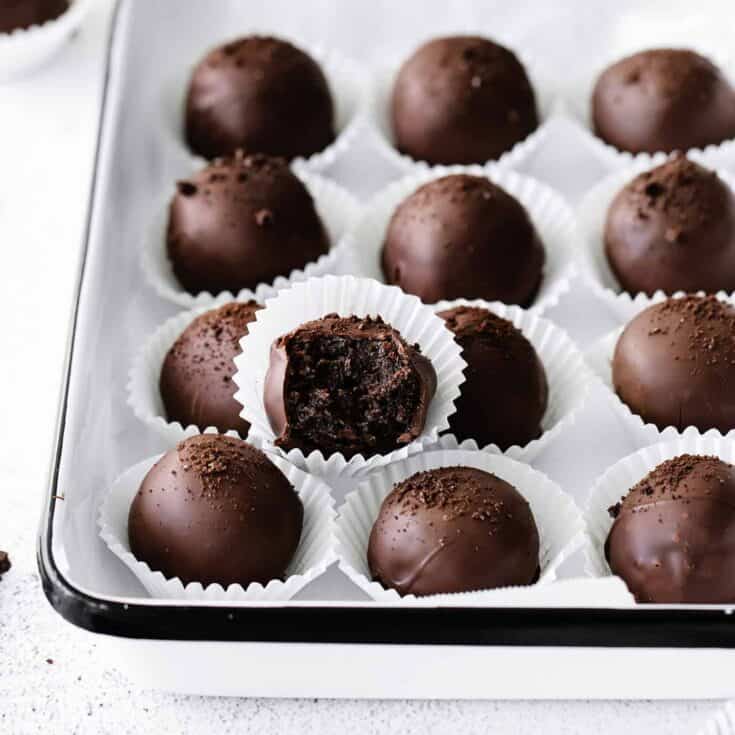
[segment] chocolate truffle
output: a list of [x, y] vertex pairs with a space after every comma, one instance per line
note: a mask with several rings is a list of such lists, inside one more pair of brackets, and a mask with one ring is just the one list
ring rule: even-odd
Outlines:
[[735, 428], [735, 392], [731, 389], [735, 382], [735, 307], [714, 297], [689, 296], [684, 298], [672, 298], [644, 310], [627, 325], [617, 343], [612, 362], [612, 377], [614, 388], [621, 400], [645, 421], [663, 428], [673, 426], [680, 430], [692, 425], [703, 432], [713, 428], [725, 433]]
[[423, 45], [403, 64], [396, 78], [391, 101], [391, 117], [396, 146], [403, 154], [434, 164], [483, 163], [488, 160], [498, 158], [539, 127], [534, 92], [522, 64], [511, 51], [487, 39], [473, 36], [455, 36], [435, 39]]
[[456, 403], [456, 412], [449, 417], [450, 429], [460, 441], [473, 438], [481, 447], [492, 443], [504, 450], [513, 445], [524, 445], [541, 434], [541, 422], [547, 406], [548, 388], [544, 368], [533, 346], [512, 323], [483, 308], [460, 306], [439, 313], [462, 349], [462, 356], [467, 363], [460, 396]]
[[233, 158], [217, 160], [187, 180], [178, 182], [177, 191], [171, 203], [167, 236], [168, 254], [176, 277], [184, 288], [193, 295], [205, 291], [215, 294], [224, 291], [236, 293], [243, 289], [254, 289], [259, 283], [271, 283], [277, 276], [288, 276], [292, 270], [301, 268], [328, 252], [330, 245], [327, 233], [308, 190], [282, 159], [236, 154]]
[[2, 579], [2, 575], [8, 572], [11, 568], [11, 564], [8, 553], [0, 550], [0, 579]]
[[638, 602], [649, 603], [735, 603], [735, 467], [715, 457], [685, 454], [663, 462], [631, 489], [621, 502], [609, 509], [614, 521], [604, 549], [611, 569], [625, 581]]
[[134, 556], [168, 578], [178, 577], [184, 583], [199, 582], [203, 585], [218, 583], [222, 585], [260, 583], [283, 577], [299, 543], [302, 528], [303, 510], [301, 500], [287, 479], [263, 452], [238, 439], [221, 435], [205, 434], [189, 438], [164, 455], [146, 475], [131, 505], [128, 522], [130, 548]]
[[272, 346], [264, 393], [265, 408], [276, 438], [275, 444], [287, 450], [298, 448], [306, 454], [319, 449], [325, 456], [340, 451], [346, 458], [361, 453], [364, 457], [388, 453], [415, 440], [423, 431], [430, 402], [436, 390], [436, 374], [429, 360], [421, 354], [418, 345], [409, 346], [398, 332], [379, 318], [340, 317], [336, 314], [330, 314], [321, 319], [308, 322], [276, 340]]
[[659, 289], [670, 295], [679, 291], [695, 292], [701, 290], [710, 293], [735, 290], [735, 198], [731, 189], [713, 172], [677, 154], [663, 165], [640, 174], [618, 193], [609, 208], [605, 229], [605, 251], [612, 270], [625, 291], [651, 295]]
[[320, 67], [308, 54], [285, 41], [272, 37], [248, 36], [212, 50], [194, 69], [189, 86], [186, 104], [186, 140], [192, 151], [206, 158], [230, 155], [237, 149], [287, 158], [311, 155], [326, 148], [335, 138], [333, 101], [327, 81]]
[[55, 19], [62, 15], [69, 7], [69, 0], [4, 0], [0, 5], [0, 33], [9, 33], [15, 30], [28, 28], [35, 25], [39, 25]]
[[592, 116], [595, 133], [606, 142], [622, 150], [632, 153], [683, 150], [696, 147], [701, 148], [735, 137], [735, 90], [719, 69], [707, 59], [689, 50], [677, 49], [655, 49], [634, 54], [612, 65], [603, 72], [595, 84], [592, 99]]
[[231, 379], [236, 370], [233, 360], [241, 352], [239, 342], [242, 337], [248, 334], [248, 324], [256, 319], [256, 311], [262, 307], [254, 301], [229, 303], [206, 312], [195, 318], [174, 343], [165, 357], [160, 374], [160, 392], [168, 420], [180, 422], [184, 427], [193, 424], [203, 430], [208, 427], [215, 427], [221, 432], [236, 430], [245, 438], [250, 424], [240, 417], [241, 405], [233, 398], [237, 387]]
[[528, 305], [534, 298], [540, 286], [545, 258], [544, 248], [524, 207], [513, 197], [484, 177], [456, 174], [431, 181], [423, 185], [400, 204], [389, 221], [382, 253], [382, 266], [386, 281], [420, 297], [426, 303], [459, 298], [497, 300], [512, 304]]
[[373, 578], [385, 587], [396, 589], [400, 594], [426, 595], [469, 591], [532, 583], [539, 577], [539, 535], [529, 504], [513, 486], [492, 474], [478, 469], [462, 466], [441, 468], [418, 473], [395, 485], [384, 501], [370, 535], [368, 547], [368, 563]]

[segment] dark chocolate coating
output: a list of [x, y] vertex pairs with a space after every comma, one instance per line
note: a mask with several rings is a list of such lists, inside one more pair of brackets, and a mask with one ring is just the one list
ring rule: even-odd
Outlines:
[[735, 91], [721, 71], [709, 60], [689, 50], [677, 49], [654, 49], [629, 56], [607, 68], [597, 80], [592, 97], [592, 116], [595, 134], [620, 150], [651, 153], [702, 148], [735, 137]]
[[480, 447], [492, 443], [504, 450], [513, 445], [523, 446], [540, 435], [542, 420], [548, 403], [548, 387], [544, 368], [533, 346], [512, 323], [483, 308], [460, 306], [439, 313], [462, 349], [462, 356], [467, 363], [460, 396], [456, 403], [456, 412], [449, 417], [450, 429], [460, 441], [474, 438]]
[[609, 510], [615, 519], [606, 543], [605, 552], [612, 571], [624, 580], [638, 602], [649, 603], [735, 603], [735, 467], [715, 457], [690, 455], [681, 455], [659, 465], [628, 492], [623, 501]]
[[57, 18], [67, 11], [69, 4], [68, 0], [3, 0], [0, 4], [0, 33], [9, 33], [15, 30], [28, 28], [32, 26], [39, 25]]
[[179, 422], [185, 427], [193, 423], [202, 430], [212, 426], [223, 432], [234, 430], [246, 437], [250, 425], [239, 415], [243, 407], [233, 398], [238, 386], [231, 380], [236, 370], [233, 360], [241, 352], [239, 340], [248, 333], [248, 324], [256, 319], [256, 311], [262, 307], [254, 301], [229, 303], [201, 314], [185, 329], [167, 353], [162, 366], [159, 383], [161, 395], [168, 420]]
[[302, 530], [303, 510], [301, 500], [287, 479], [263, 452], [236, 438], [219, 435], [207, 434], [190, 437], [165, 454], [146, 475], [129, 509], [128, 530], [131, 551], [138, 560], [144, 561], [155, 571], [161, 571], [166, 578], [179, 577], [184, 584], [191, 582], [247, 585], [254, 581], [263, 584], [282, 577], [298, 546]]
[[694, 426], [703, 432], [713, 428], [725, 433], [735, 428], [735, 337], [735, 307], [712, 296], [706, 297], [689, 296], [684, 298], [673, 298], [645, 309], [627, 325], [616, 345], [612, 363], [612, 378], [615, 391], [633, 412], [662, 429], [670, 425], [682, 430], [688, 426]]
[[332, 143], [335, 137], [333, 101], [327, 81], [320, 67], [307, 53], [287, 42], [273, 37], [248, 36], [217, 48], [206, 55], [193, 71], [186, 100], [186, 140], [192, 151], [206, 158], [231, 155], [238, 149], [290, 159], [319, 152]]
[[397, 484], [384, 501], [370, 535], [368, 547], [368, 563], [373, 578], [385, 587], [396, 589], [401, 594], [426, 595], [469, 591], [533, 583], [539, 576], [539, 535], [529, 504], [513, 486], [492, 474], [471, 467], [445, 467], [416, 474]]
[[330, 245], [328, 236], [308, 190], [282, 159], [237, 154], [234, 158], [217, 160], [187, 180], [178, 182], [178, 190], [171, 203], [167, 236], [168, 252], [176, 278], [189, 293], [196, 294], [205, 291], [215, 294], [226, 290], [235, 294], [242, 289], [254, 289], [259, 283], [272, 283], [277, 276], [288, 276], [292, 270], [301, 268], [328, 252]]
[[487, 39], [473, 36], [455, 36], [435, 39], [423, 45], [403, 64], [396, 78], [391, 101], [392, 126], [398, 150], [414, 158], [434, 164], [460, 164], [481, 163], [498, 158], [539, 127], [534, 92], [522, 64], [511, 51]]
[[409, 346], [398, 332], [379, 318], [340, 317], [331, 313], [321, 319], [308, 322], [276, 340], [272, 346], [264, 390], [265, 409], [276, 437], [276, 445], [288, 450], [299, 447], [305, 454], [318, 449], [326, 456], [339, 451], [345, 456], [385, 454], [413, 441], [422, 433], [431, 400], [436, 390], [436, 374], [430, 361], [420, 353], [418, 345]]
[[524, 207], [513, 197], [484, 177], [456, 174], [428, 182], [404, 200], [395, 211], [388, 226], [382, 253], [382, 266], [386, 281], [420, 297], [426, 303], [459, 298], [497, 300], [512, 304], [529, 305], [539, 289], [545, 258], [544, 248]]
[[609, 208], [605, 229], [605, 251], [612, 270], [625, 291], [651, 295], [659, 289], [670, 295], [678, 291], [715, 293], [720, 290], [735, 291], [735, 197], [729, 187], [713, 172], [689, 160], [679, 153], [664, 164], [639, 175], [619, 192]]

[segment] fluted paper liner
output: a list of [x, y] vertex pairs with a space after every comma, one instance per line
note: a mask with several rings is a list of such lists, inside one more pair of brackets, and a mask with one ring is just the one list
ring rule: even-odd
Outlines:
[[255, 582], [245, 587], [234, 583], [225, 588], [217, 583], [204, 586], [198, 582], [183, 583], [179, 578], [165, 578], [160, 571], [152, 570], [146, 562], [136, 559], [130, 549], [127, 530], [129, 508], [146, 474], [162, 455], [158, 455], [142, 461], [128, 469], [115, 480], [101, 507], [99, 517], [100, 535], [110, 549], [131, 571], [153, 598], [198, 601], [274, 601], [290, 599], [305, 586], [322, 574], [334, 560], [334, 502], [331, 498], [328, 487], [314, 477], [306, 474], [280, 457], [269, 455], [269, 459], [283, 472], [300, 496], [305, 510], [301, 538], [293, 559], [287, 568], [285, 580], [273, 579], [265, 585]]
[[592, 577], [602, 577], [612, 575], [605, 555], [604, 546], [614, 520], [608, 513], [608, 509], [620, 501], [637, 483], [662, 462], [683, 454], [713, 455], [731, 464], [735, 463], [735, 441], [710, 433], [701, 435], [691, 426], [676, 439], [659, 443], [643, 448], [612, 465], [600, 478], [592, 488], [585, 506], [585, 518], [587, 526], [589, 541], [585, 549], [585, 572]]
[[[241, 414], [251, 425], [250, 435], [260, 438], [266, 447], [287, 457], [294, 464], [312, 473], [325, 477], [352, 476], [407, 457], [436, 441], [440, 432], [448, 428], [448, 416], [455, 411], [455, 400], [459, 395], [465, 363], [460, 354], [460, 349], [442, 320], [416, 297], [407, 295], [398, 288], [384, 285], [370, 279], [347, 276], [326, 276], [299, 283], [266, 301], [266, 308], [258, 312], [241, 344], [244, 353], [235, 359], [237, 370], [234, 379], [239, 389], [234, 397], [244, 406]], [[384, 455], [375, 455], [368, 458], [358, 454], [348, 459], [338, 451], [327, 456], [316, 450], [306, 455], [297, 448], [286, 453], [274, 446], [275, 436], [264, 407], [263, 394], [264, 381], [268, 367], [271, 343], [307, 321], [321, 318], [330, 313], [337, 313], [341, 316], [379, 316], [400, 333], [409, 344], [418, 343], [422, 354], [431, 361], [437, 376], [437, 389], [429, 407], [423, 432], [411, 443]]]
[[[612, 361], [617, 342], [625, 327], [625, 325], [612, 331], [593, 344], [585, 354], [586, 361], [596, 378], [603, 386], [610, 406], [619, 420], [634, 440], [640, 444], [652, 444], [657, 442], [673, 440], [685, 433], [672, 425], [661, 429], [655, 424], [646, 422], [625, 403], [620, 398], [615, 391], [612, 378]], [[661, 293], [649, 298], [641, 294], [633, 301], [634, 311], [630, 318], [636, 315], [652, 304], [660, 302], [668, 298]], [[722, 433], [713, 428], [704, 433], [705, 436], [722, 437]], [[734, 303], [732, 299], [723, 294], [716, 294], [719, 299]], [[729, 438], [735, 438], [735, 429], [724, 435]], [[681, 298], [686, 294], [678, 293], [672, 298]]]
[[481, 450], [502, 453], [514, 459], [531, 462], [557, 437], [574, 425], [577, 415], [587, 400], [593, 377], [581, 353], [566, 332], [549, 321], [520, 307], [479, 300], [458, 299], [440, 302], [434, 306], [436, 313], [462, 305], [484, 308], [509, 321], [520, 330], [533, 346], [545, 369], [549, 390], [548, 405], [541, 424], [542, 435], [522, 446], [514, 445], [502, 451], [495, 443], [480, 447], [475, 439], [469, 438], [460, 442], [453, 433], [443, 434], [434, 449], [454, 449]]
[[[595, 83], [600, 74], [611, 65], [632, 54], [661, 46], [653, 45], [619, 52], [598, 65], [588, 74], [572, 83], [565, 98], [559, 100], [559, 112], [569, 119], [579, 132], [597, 160], [610, 170], [628, 166], [634, 163], [647, 167], [651, 167], [653, 159], [661, 153], [633, 153], [619, 149], [598, 137], [593, 130], [591, 115], [591, 101]], [[735, 162], [735, 139], [729, 139], [717, 144], [712, 144], [702, 148], [693, 147], [684, 152], [698, 156], [703, 160], [708, 160], [710, 166], [724, 165]], [[687, 43], [685, 47], [708, 58], [719, 67], [727, 79], [735, 86], [735, 58], [730, 54], [722, 54], [697, 46], [695, 42]]]
[[352, 253], [361, 274], [383, 282], [384, 276], [381, 265], [381, 254], [387, 228], [393, 214], [401, 202], [425, 183], [451, 174], [465, 174], [486, 177], [518, 200], [526, 209], [543, 243], [546, 257], [540, 289], [529, 309], [540, 313], [554, 306], [569, 289], [571, 278], [575, 272], [574, 261], [576, 257], [578, 235], [574, 214], [561, 195], [543, 183], [493, 164], [482, 166], [440, 166], [417, 171], [390, 185], [375, 196], [367, 206], [359, 221], [345, 237], [345, 245]]
[[[322, 150], [307, 157], [298, 157], [292, 160], [296, 167], [315, 172], [321, 172], [327, 169], [352, 146], [356, 137], [365, 125], [366, 111], [368, 100], [368, 84], [366, 75], [359, 65], [332, 49], [327, 49], [321, 45], [311, 46], [278, 31], [277, 38], [287, 41], [309, 54], [320, 66], [326, 78], [333, 100], [335, 116], [335, 140]], [[191, 76], [195, 66], [203, 56], [218, 45], [234, 39], [230, 38], [213, 42], [190, 59], [190, 66], [183, 66], [179, 73], [165, 84], [161, 97], [163, 124], [167, 133], [168, 147], [171, 157], [180, 161], [188, 160], [192, 165], [201, 166], [206, 162], [187, 147], [184, 133], [186, 97]], [[252, 29], [237, 33], [238, 38], [253, 35], [273, 35], [268, 31]], [[294, 125], [298, 126], [299, 121], [294, 119]]]
[[[162, 324], [148, 338], [134, 359], [130, 371], [128, 383], [128, 403], [138, 419], [165, 438], [168, 443], [174, 444], [188, 437], [201, 433], [203, 429], [193, 424], [184, 426], [178, 421], [168, 421], [160, 392], [160, 374], [167, 353], [184, 330], [201, 314], [233, 301], [231, 296], [220, 296], [209, 304], [175, 315]], [[216, 427], [203, 427], [205, 431], [217, 432]], [[273, 288], [268, 295], [273, 296], [277, 292]], [[248, 299], [236, 299], [244, 302]], [[233, 431], [233, 435], [239, 435]]]
[[10, 33], [0, 33], [0, 82], [7, 81], [33, 71], [51, 58], [63, 45], [79, 27], [92, 4], [92, 0], [73, 0], [67, 10], [58, 18], [24, 29], [17, 29]]
[[[424, 170], [430, 167], [429, 163], [402, 153], [396, 148], [391, 119], [391, 99], [395, 80], [403, 62], [407, 60], [413, 51], [409, 51], [403, 58], [397, 58], [389, 65], [376, 70], [369, 92], [367, 121], [376, 143], [384, 158], [406, 173]], [[514, 51], [524, 66], [534, 91], [539, 118], [539, 126], [525, 138], [503, 153], [494, 163], [507, 168], [518, 167], [531, 157], [548, 138], [549, 123], [557, 109], [557, 103], [550, 85], [540, 72], [538, 63], [533, 59]], [[478, 165], [490, 162], [478, 161]]]
[[[611, 269], [604, 248], [604, 231], [609, 207], [617, 194], [639, 174], [665, 163], [671, 157], [667, 154], [660, 153], [651, 157], [635, 161], [623, 170], [612, 173], [591, 189], [579, 205], [577, 217], [581, 243], [581, 272], [587, 284], [617, 318], [626, 320], [639, 311], [643, 304], [649, 305], [654, 297], [659, 300], [667, 297], [660, 289], [651, 298], [643, 293], [632, 294], [624, 291]], [[724, 169], [716, 169], [717, 174], [725, 184], [735, 191], [735, 177]], [[687, 157], [703, 166], [711, 168], [702, 153], [690, 152]]]
[[[452, 595], [440, 595], [417, 598], [413, 595], [401, 596], [396, 590], [385, 588], [371, 578], [367, 560], [367, 549], [369, 536], [383, 501], [395, 484], [421, 471], [450, 466], [467, 466], [490, 472], [514, 486], [529, 503], [538, 529], [540, 541], [539, 557], [541, 572], [537, 585], [547, 584], [555, 580], [559, 566], [581, 547], [585, 540], [584, 522], [581, 513], [571, 497], [545, 475], [529, 466], [504, 456], [480, 451], [454, 450], [442, 450], [422, 453], [383, 468], [372, 474], [354, 491], [346, 496], [344, 504], [339, 508], [336, 530], [336, 547], [340, 569], [361, 589], [373, 599], [380, 602], [409, 601], [419, 599], [428, 601], [456, 596]], [[474, 595], [485, 594], [489, 591], [478, 591], [460, 594], [469, 600]]]
[[167, 253], [166, 235], [168, 223], [170, 201], [174, 194], [173, 189], [159, 208], [149, 229], [142, 253], [142, 266], [149, 282], [161, 298], [185, 308], [209, 304], [216, 298], [245, 300], [252, 299], [262, 302], [276, 290], [286, 288], [295, 282], [330, 273], [340, 274], [352, 271], [354, 267], [349, 250], [344, 246], [344, 237], [356, 221], [360, 208], [354, 197], [340, 186], [320, 176], [293, 167], [294, 173], [302, 180], [314, 199], [315, 207], [327, 230], [331, 246], [329, 251], [304, 267], [278, 277], [271, 283], [260, 283], [254, 290], [242, 289], [236, 294], [226, 291], [215, 294], [203, 291], [195, 295], [185, 290], [177, 280]]

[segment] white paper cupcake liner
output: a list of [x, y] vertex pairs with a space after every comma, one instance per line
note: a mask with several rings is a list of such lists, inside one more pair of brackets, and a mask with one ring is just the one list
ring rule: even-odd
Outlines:
[[543, 243], [546, 256], [541, 286], [529, 310], [540, 313], [554, 306], [569, 289], [571, 279], [576, 271], [574, 264], [578, 247], [578, 236], [574, 214], [561, 195], [543, 183], [493, 164], [482, 166], [437, 166], [430, 169], [419, 170], [390, 185], [374, 197], [355, 226], [345, 237], [344, 246], [350, 250], [359, 273], [382, 282], [384, 278], [380, 260], [385, 234], [392, 215], [402, 201], [427, 182], [449, 175], [464, 174], [486, 177], [518, 200], [526, 209]]
[[[188, 437], [201, 433], [201, 428], [193, 424], [186, 426], [177, 421], [169, 421], [166, 416], [159, 385], [161, 369], [166, 356], [173, 344], [194, 319], [202, 314], [232, 301], [230, 296], [220, 296], [207, 305], [176, 314], [158, 327], [148, 338], [134, 359], [130, 370], [128, 384], [128, 404], [132, 409], [137, 418], [159, 434], [170, 444], [174, 444]], [[207, 433], [217, 433], [216, 427], [203, 427]], [[274, 296], [276, 291], [272, 290], [267, 296]], [[238, 436], [235, 431], [227, 433]]]
[[[641, 153], [636, 154], [621, 150], [597, 137], [593, 132], [591, 116], [591, 100], [595, 83], [600, 74], [609, 66], [636, 52], [654, 48], [671, 47], [671, 44], [654, 44], [619, 52], [596, 65], [592, 65], [593, 71], [569, 85], [565, 98], [559, 100], [559, 112], [570, 120], [579, 131], [586, 145], [601, 164], [611, 170], [629, 166], [634, 163], [643, 165], [644, 169], [651, 166], [653, 157], [659, 154]], [[735, 164], [735, 138], [716, 144], [709, 145], [704, 148], [692, 148], [685, 152], [700, 156], [702, 161], [713, 167]], [[712, 60], [730, 81], [735, 84], [735, 59], [732, 55], [713, 53], [711, 49], [699, 48], [695, 42], [675, 45], [676, 47], [690, 49]]]
[[[353, 492], [346, 496], [344, 504], [339, 508], [336, 529], [336, 547], [340, 569], [361, 589], [373, 599], [380, 602], [411, 601], [418, 599], [413, 595], [401, 596], [396, 590], [385, 588], [371, 578], [367, 560], [367, 549], [369, 536], [383, 501], [395, 484], [421, 471], [450, 466], [465, 466], [477, 468], [492, 473], [513, 485], [529, 503], [539, 532], [540, 542], [539, 556], [541, 572], [537, 585], [542, 585], [555, 581], [559, 566], [585, 543], [585, 530], [582, 515], [571, 497], [562, 491], [559, 486], [537, 470], [507, 457], [486, 452], [459, 450], [442, 450], [422, 453], [390, 465], [371, 475]], [[438, 595], [420, 598], [423, 602], [456, 597], [455, 595]], [[487, 594], [488, 590], [460, 594], [466, 599]], [[511, 599], [512, 588], [506, 588]]]
[[[334, 104], [335, 116], [335, 140], [323, 150], [305, 158], [297, 157], [292, 162], [295, 168], [318, 172], [324, 171], [349, 149], [365, 124], [368, 90], [366, 75], [356, 63], [331, 49], [327, 49], [320, 45], [310, 46], [279, 32], [276, 37], [290, 42], [310, 55], [320, 66], [327, 80]], [[170, 156], [177, 160], [189, 159], [192, 166], [200, 167], [206, 162], [188, 148], [184, 135], [185, 115], [185, 102], [191, 75], [195, 65], [210, 49], [218, 46], [216, 41], [191, 58], [191, 65], [182, 67], [179, 73], [166, 84], [161, 96], [163, 124], [167, 132], [166, 143]], [[237, 34], [238, 38], [253, 35], [274, 35], [268, 31], [252, 29]], [[233, 39], [221, 39], [223, 43]], [[298, 119], [293, 123], [298, 126]]]
[[[439, 433], [448, 427], [448, 416], [455, 411], [455, 401], [459, 394], [465, 365], [452, 334], [437, 316], [415, 296], [408, 296], [396, 287], [386, 286], [373, 280], [348, 276], [325, 276], [297, 284], [266, 301], [266, 308], [257, 312], [256, 319], [249, 327], [249, 333], [241, 342], [244, 354], [235, 359], [237, 370], [234, 379], [239, 389], [234, 397], [244, 406], [241, 414], [251, 425], [250, 435], [261, 438], [265, 446], [284, 455], [294, 464], [312, 473], [329, 478], [352, 476], [370, 471], [380, 466], [405, 458], [437, 440]], [[263, 386], [268, 367], [271, 344], [278, 338], [308, 321], [320, 318], [333, 312], [343, 316], [378, 316], [398, 331], [409, 344], [419, 343], [422, 354], [431, 361], [437, 376], [436, 392], [430, 404], [423, 433], [410, 444], [384, 455], [375, 455], [368, 458], [358, 454], [348, 460], [341, 452], [325, 456], [319, 450], [306, 454], [295, 448], [286, 454], [274, 445], [275, 436], [268, 419], [263, 402]]]
[[459, 299], [452, 301], [441, 301], [433, 307], [437, 313], [461, 305], [484, 308], [513, 323], [533, 345], [545, 369], [549, 390], [548, 405], [542, 421], [542, 435], [523, 446], [514, 445], [503, 451], [495, 444], [479, 447], [477, 442], [471, 438], [459, 441], [453, 433], [444, 434], [431, 449], [450, 449], [481, 450], [504, 454], [514, 459], [531, 462], [555, 439], [573, 426], [588, 397], [593, 377], [581, 353], [566, 332], [551, 322], [517, 306], [510, 306], [497, 302]]
[[[586, 361], [598, 382], [602, 384], [610, 406], [619, 421], [633, 440], [642, 445], [673, 440], [685, 434], [689, 429], [681, 431], [672, 425], [661, 429], [655, 424], [646, 422], [620, 399], [614, 389], [612, 378], [612, 360], [617, 342], [626, 325], [612, 331], [593, 344], [585, 354]], [[661, 302], [667, 298], [662, 294], [649, 298], [641, 294], [633, 300], [631, 318], [652, 304]], [[706, 432], [700, 432], [706, 437], [723, 437], [717, 429], [711, 429]], [[716, 294], [719, 299], [735, 303], [735, 299], [730, 298], [725, 294]], [[728, 438], [735, 438], [735, 429], [724, 435]], [[673, 295], [674, 299], [684, 297], [683, 292]]]
[[[390, 65], [377, 69], [369, 92], [367, 122], [372, 136], [383, 157], [405, 173], [410, 173], [430, 168], [429, 162], [414, 159], [408, 155], [402, 153], [396, 148], [391, 119], [390, 105], [395, 79], [403, 62], [414, 52], [410, 50], [402, 57], [394, 59]], [[525, 68], [534, 91], [539, 117], [539, 127], [500, 156], [495, 162], [499, 166], [511, 168], [520, 166], [524, 162], [544, 143], [548, 136], [548, 124], [554, 115], [558, 106], [554, 95], [550, 86], [539, 69], [539, 64], [533, 59], [515, 51]], [[484, 164], [488, 162], [478, 160], [477, 164]]]
[[716, 435], [701, 435], [691, 426], [677, 438], [641, 449], [617, 462], [602, 475], [591, 490], [584, 510], [589, 542], [585, 548], [585, 572], [592, 577], [604, 577], [612, 574], [605, 555], [604, 546], [613, 523], [607, 509], [620, 501], [637, 483], [662, 462], [683, 454], [708, 455], [716, 456], [729, 463], [735, 463], [735, 441]]
[[[581, 264], [580, 271], [585, 281], [594, 293], [617, 318], [628, 319], [639, 310], [638, 304], [650, 303], [651, 299], [643, 293], [631, 294], [623, 291], [612, 271], [604, 250], [604, 231], [609, 207], [618, 192], [639, 174], [664, 163], [670, 158], [668, 154], [660, 153], [642, 160], [637, 160], [623, 170], [612, 173], [592, 188], [579, 205], [577, 216], [581, 245], [580, 256]], [[723, 169], [717, 169], [716, 174], [735, 192], [735, 176]], [[709, 167], [701, 153], [693, 152], [686, 155], [701, 165]], [[655, 298], [665, 298], [663, 291], [656, 291]]]
[[306, 585], [321, 575], [334, 560], [334, 504], [327, 486], [316, 478], [308, 475], [281, 458], [269, 454], [269, 459], [279, 468], [298, 492], [304, 506], [304, 518], [301, 538], [293, 559], [287, 568], [285, 580], [272, 580], [264, 586], [256, 582], [245, 587], [234, 583], [226, 588], [216, 583], [205, 586], [197, 582], [184, 583], [178, 578], [165, 578], [161, 572], [152, 570], [147, 563], [136, 559], [130, 549], [128, 537], [128, 516], [131, 503], [145, 475], [162, 454], [142, 461], [127, 470], [116, 479], [103, 502], [99, 516], [100, 535], [110, 549], [130, 570], [153, 598], [198, 601], [277, 601], [290, 599]]
[[166, 236], [169, 214], [169, 206], [173, 190], [159, 207], [148, 231], [141, 258], [142, 267], [150, 284], [161, 298], [185, 308], [211, 304], [215, 298], [246, 300], [252, 298], [262, 303], [275, 290], [286, 288], [295, 282], [330, 273], [340, 274], [350, 272], [355, 267], [350, 252], [344, 243], [345, 235], [354, 224], [360, 211], [360, 206], [352, 195], [340, 186], [318, 175], [294, 168], [294, 172], [303, 182], [313, 197], [316, 209], [327, 230], [331, 244], [329, 252], [304, 267], [278, 277], [271, 283], [261, 283], [253, 290], [243, 289], [236, 294], [226, 291], [215, 295], [205, 290], [195, 295], [185, 291], [176, 278], [167, 253]]
[[31, 72], [42, 65], [61, 49], [64, 44], [79, 27], [92, 4], [92, 0], [72, 0], [68, 9], [58, 18], [39, 25], [35, 25], [25, 29], [18, 29], [10, 33], [0, 33], [0, 82], [4, 82]]

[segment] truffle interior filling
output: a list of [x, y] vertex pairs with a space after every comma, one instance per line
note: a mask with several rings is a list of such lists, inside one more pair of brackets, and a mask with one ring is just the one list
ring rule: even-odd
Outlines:
[[315, 448], [337, 444], [346, 456], [358, 453], [359, 447], [369, 446], [375, 454], [390, 451], [411, 439], [410, 429], [420, 403], [420, 385], [415, 371], [389, 335], [381, 339], [327, 334], [316, 340], [295, 338], [290, 342], [288, 367], [285, 379], [285, 404], [292, 435], [299, 435], [302, 444]]

